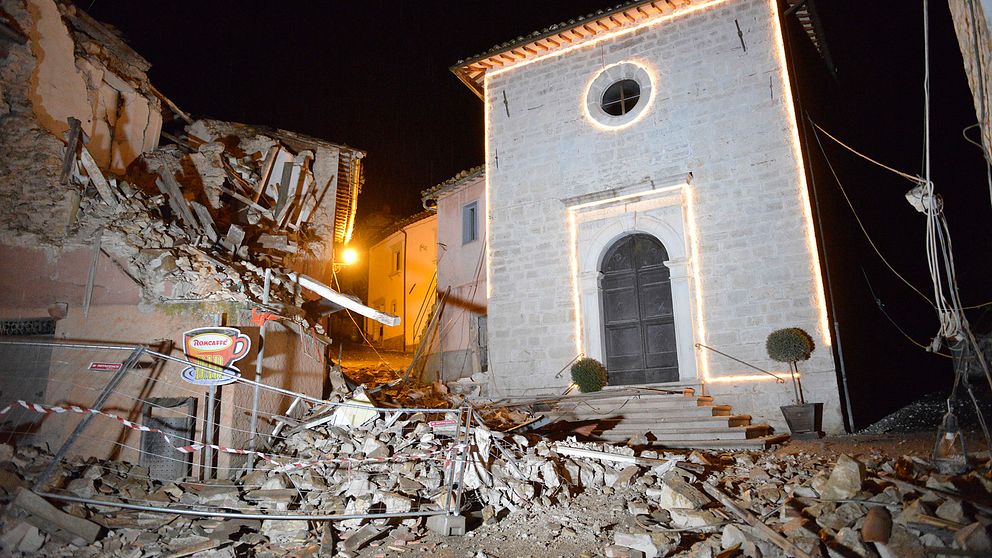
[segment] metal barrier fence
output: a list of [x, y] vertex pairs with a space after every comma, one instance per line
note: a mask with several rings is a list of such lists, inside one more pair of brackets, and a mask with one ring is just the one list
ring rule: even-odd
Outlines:
[[[208, 387], [187, 383], [181, 378], [190, 361], [146, 347], [0, 339], [0, 442], [47, 447], [52, 456], [34, 482], [34, 490], [43, 496], [69, 502], [197, 516], [310, 520], [366, 519], [456, 514], [461, 506], [472, 413], [462, 409], [374, 407], [357, 396], [345, 401], [329, 401], [280, 387], [289, 383], [286, 378], [267, 378], [261, 383], [237, 376], [234, 368], [222, 371], [233, 383]], [[257, 414], [258, 432], [251, 432], [252, 396], [257, 388], [261, 393]]]

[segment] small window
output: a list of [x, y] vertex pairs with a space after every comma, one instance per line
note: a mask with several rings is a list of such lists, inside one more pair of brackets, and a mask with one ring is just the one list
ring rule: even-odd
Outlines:
[[401, 253], [399, 249], [394, 249], [392, 252], [392, 256], [391, 260], [392, 264], [391, 272], [400, 272], [402, 267], [402, 262]]
[[640, 86], [637, 81], [630, 79], [624, 79], [614, 83], [607, 88], [602, 97], [601, 104], [603, 111], [612, 116], [621, 116], [631, 111], [636, 105], [640, 97]]
[[478, 239], [478, 201], [473, 201], [463, 207], [463, 225], [462, 229], [463, 235], [463, 244], [472, 242]]

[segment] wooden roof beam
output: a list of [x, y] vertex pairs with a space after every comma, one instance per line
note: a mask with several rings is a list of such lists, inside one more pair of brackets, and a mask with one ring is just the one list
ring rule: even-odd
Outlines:
[[667, 0], [655, 0], [649, 4], [656, 9], [662, 14], [668, 14], [674, 10], [674, 6], [668, 3]]

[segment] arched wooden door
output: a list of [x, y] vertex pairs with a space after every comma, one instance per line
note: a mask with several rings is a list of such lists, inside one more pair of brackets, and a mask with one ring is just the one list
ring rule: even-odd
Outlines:
[[656, 238], [646, 234], [634, 234], [619, 239], [608, 251], [602, 265], [600, 287], [605, 344], [606, 364], [611, 385], [641, 384], [677, 381], [679, 377], [671, 286], [669, 269], [663, 263], [669, 258], [666, 249]]

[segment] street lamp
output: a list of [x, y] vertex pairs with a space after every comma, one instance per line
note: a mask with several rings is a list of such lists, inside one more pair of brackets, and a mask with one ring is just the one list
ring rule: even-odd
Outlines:
[[342, 249], [340, 256], [340, 260], [333, 262], [333, 268], [334, 272], [340, 271], [342, 267], [351, 265], [357, 262], [359, 258], [358, 251], [352, 247], [346, 247]]

